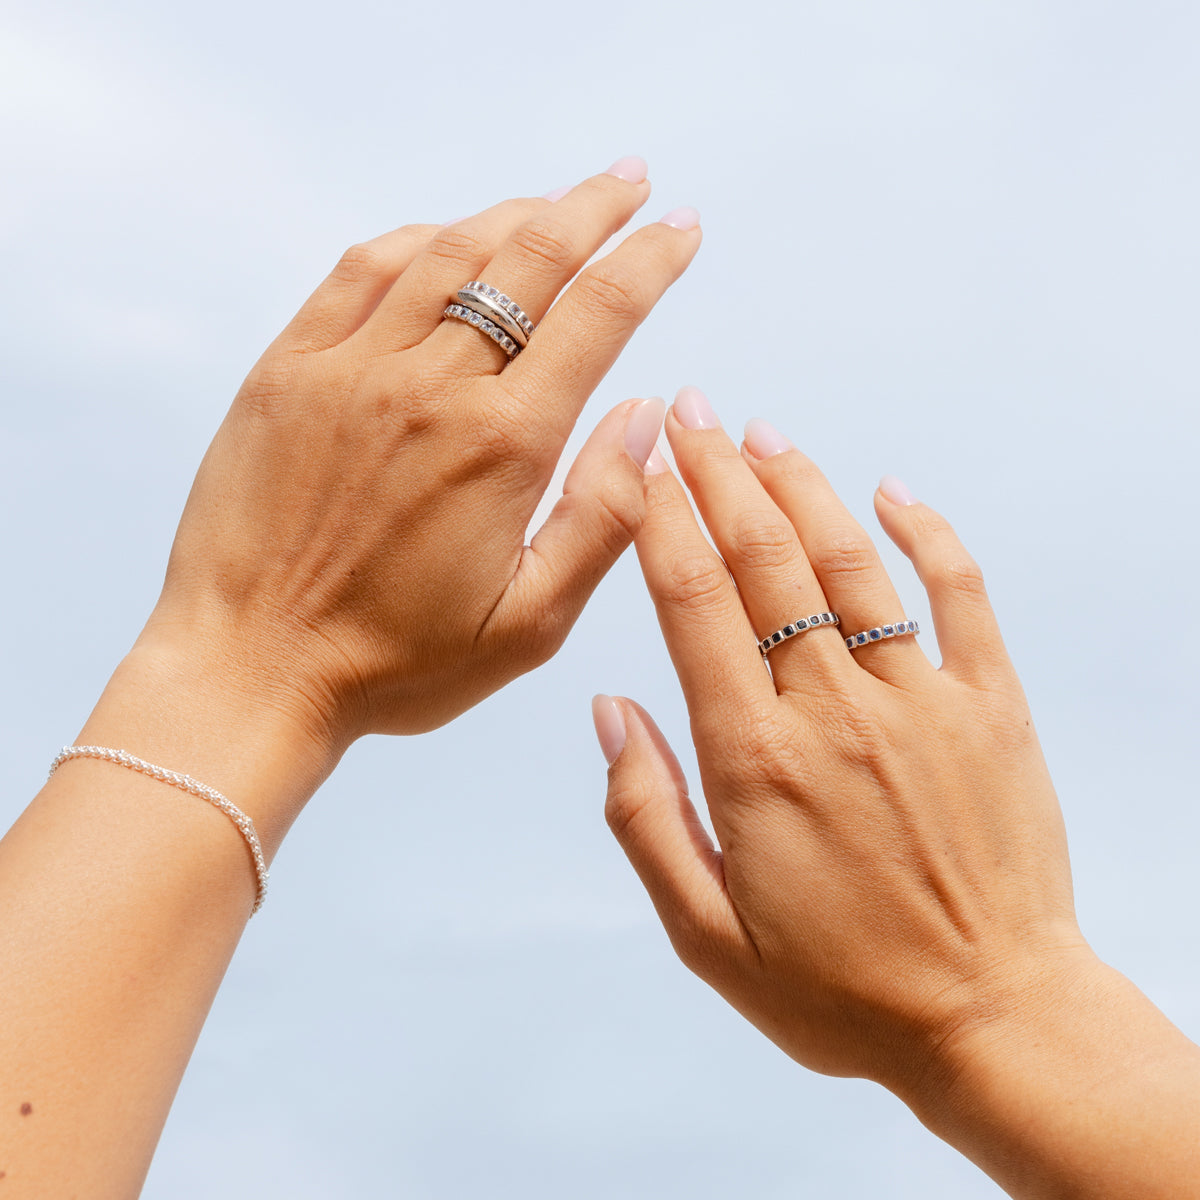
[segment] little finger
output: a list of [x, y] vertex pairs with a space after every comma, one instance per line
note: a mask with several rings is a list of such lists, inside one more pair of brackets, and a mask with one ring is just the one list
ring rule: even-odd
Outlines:
[[905, 485], [890, 475], [882, 480], [875, 498], [875, 508], [882, 526], [899, 549], [910, 559], [928, 595], [944, 669], [963, 678], [989, 676], [1012, 670], [980, 569], [945, 518], [914, 499]]

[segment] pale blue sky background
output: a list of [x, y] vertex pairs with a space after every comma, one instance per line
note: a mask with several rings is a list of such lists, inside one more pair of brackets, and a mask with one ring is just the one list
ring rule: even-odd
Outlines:
[[[1083, 931], [1191, 1033], [1200, 1036], [1197, 904], [1195, 548], [1200, 232], [1200, 9], [1185, 0], [787, 3], [420, 5], [369, 3], [41, 3], [0, 8], [0, 456], [5, 558], [0, 825], [13, 818], [71, 736], [154, 601], [173, 528], [198, 459], [248, 366], [347, 244], [407, 221], [452, 219], [510, 194], [538, 194], [640, 152], [656, 186], [645, 219], [687, 202], [703, 211], [706, 246], [589, 406], [585, 425], [621, 398], [701, 384], [730, 428], [764, 414], [820, 461], [866, 523], [877, 477], [890, 470], [951, 517], [983, 563], [1067, 810]], [[788, 1060], [676, 963], [644, 895], [602, 822], [604, 773], [587, 712], [596, 689], [638, 697], [684, 750], [687, 723], [633, 559], [619, 565], [557, 660], [434, 736], [360, 744], [316, 799], [275, 862], [270, 903], [250, 925], [170, 1118], [145, 1194], [155, 1200], [246, 1196], [455, 1198], [992, 1197], [996, 1188], [872, 1084], [814, 1077]], [[911, 616], [929, 612], [909, 570], [891, 555]]]

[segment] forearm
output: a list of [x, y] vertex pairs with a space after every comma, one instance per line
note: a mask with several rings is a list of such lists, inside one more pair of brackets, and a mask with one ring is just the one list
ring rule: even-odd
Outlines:
[[976, 1029], [969, 1037], [947, 1048], [945, 1071], [925, 1084], [923, 1094], [905, 1097], [926, 1125], [975, 1161], [1013, 1196], [1025, 1200], [1182, 1200], [1200, 1196], [1200, 1049], [1169, 1021], [1131, 982], [1112, 969], [1092, 959], [1057, 981], [1031, 991], [1026, 1005]]
[[[77, 760], [64, 763], [0, 844], [0, 954], [7, 986], [0, 992], [0, 1171], [12, 1196], [130, 1197], [137, 1194], [180, 1079], [255, 899], [256, 876], [248, 847], [229, 817], [202, 799], [106, 761]], [[117, 748], [194, 777], [220, 790], [255, 821], [268, 861], [306, 799], [333, 765], [278, 707], [233, 684], [215, 657], [179, 656], [142, 647], [123, 662], [77, 740]]]

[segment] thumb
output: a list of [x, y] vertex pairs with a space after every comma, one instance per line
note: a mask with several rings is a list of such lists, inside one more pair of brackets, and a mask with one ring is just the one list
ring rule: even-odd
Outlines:
[[593, 720], [609, 766], [606, 820], [646, 889], [678, 955], [701, 976], [711, 973], [703, 967], [747, 938], [725, 886], [722, 857], [707, 834], [690, 799], [684, 774], [666, 739], [645, 710], [628, 699], [597, 695], [593, 700]]

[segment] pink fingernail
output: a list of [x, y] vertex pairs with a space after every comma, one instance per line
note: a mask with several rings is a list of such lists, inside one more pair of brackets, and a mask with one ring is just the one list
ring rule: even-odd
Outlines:
[[898, 478], [892, 475], [884, 475], [879, 484], [879, 490], [888, 500], [899, 506], [907, 506], [916, 502], [914, 497], [906, 485]]
[[761, 460], [795, 448], [793, 444], [783, 435], [765, 420], [760, 418], [752, 418], [745, 427], [745, 444], [753, 456]]
[[679, 391], [674, 401], [673, 408], [676, 418], [683, 427], [692, 430], [720, 428], [720, 423], [704, 393], [694, 386], [686, 386]]
[[611, 696], [599, 694], [592, 699], [592, 713], [598, 740], [607, 763], [611, 766], [623, 750], [627, 736], [627, 732], [624, 717], [619, 707]]
[[572, 185], [565, 185], [552, 190], [544, 195], [544, 199], [551, 202], [555, 202], [559, 200], [572, 190]]
[[664, 457], [656, 445], [652, 450], [643, 468], [644, 472], [647, 476], [669, 472], [669, 465]]
[[639, 467], [644, 468], [647, 460], [654, 448], [661, 430], [663, 418], [665, 414], [665, 401], [660, 397], [654, 397], [642, 401], [634, 407], [626, 423], [624, 441], [626, 451]]
[[689, 206], [682, 206], [671, 211], [661, 218], [659, 222], [672, 227], [684, 231], [696, 228], [700, 222], [700, 215], [697, 209]]
[[447, 227], [458, 223], [465, 219], [465, 217], [461, 217], [446, 221], [441, 223], [441, 227]]
[[609, 167], [605, 173], [632, 183], [640, 183], [646, 179], [648, 172], [648, 165], [644, 159], [638, 156], [627, 156], [619, 159]]

